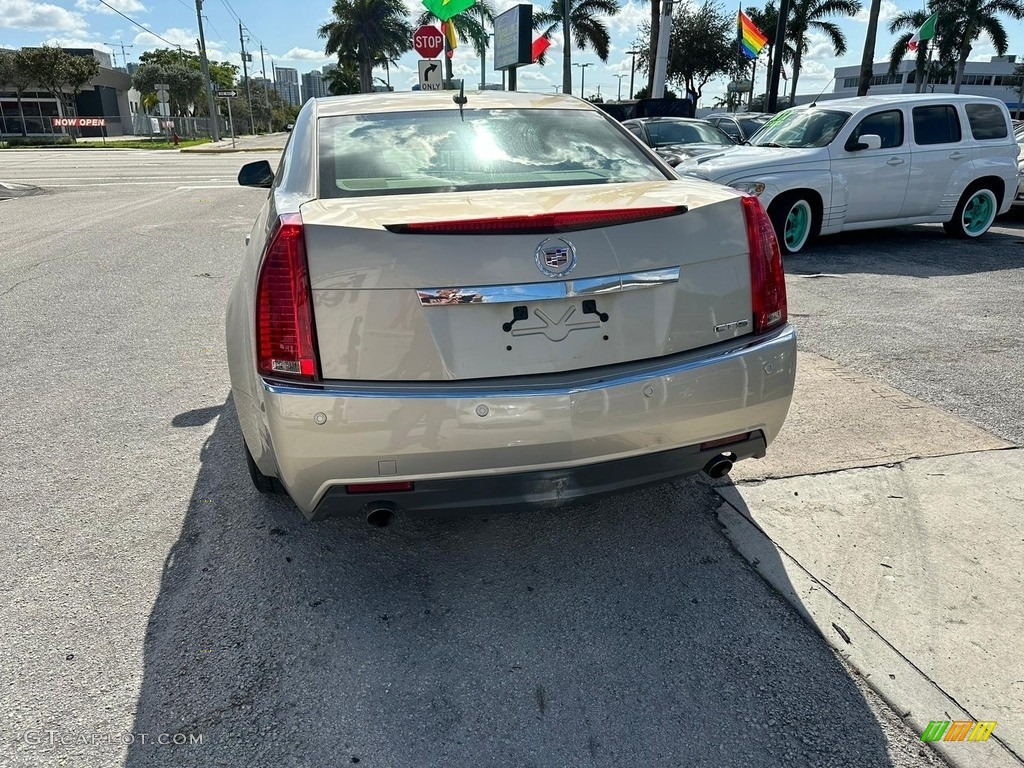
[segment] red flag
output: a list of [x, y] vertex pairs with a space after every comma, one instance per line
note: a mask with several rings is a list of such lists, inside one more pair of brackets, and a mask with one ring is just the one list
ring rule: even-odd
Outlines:
[[546, 37], [541, 36], [534, 41], [532, 45], [532, 60], [535, 64], [551, 43]]

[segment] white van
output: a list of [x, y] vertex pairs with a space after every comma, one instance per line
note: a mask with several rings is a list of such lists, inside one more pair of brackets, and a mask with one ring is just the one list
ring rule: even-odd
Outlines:
[[1017, 147], [1006, 105], [998, 99], [967, 95], [923, 94], [875, 96], [834, 100], [789, 109], [774, 116], [747, 144], [710, 153], [680, 164], [676, 172], [721, 183], [759, 197], [768, 212], [784, 253], [798, 253], [814, 236], [851, 230], [922, 223], [943, 223], [948, 235], [976, 239], [988, 230], [997, 214], [1006, 212], [1013, 203], [1018, 184]]

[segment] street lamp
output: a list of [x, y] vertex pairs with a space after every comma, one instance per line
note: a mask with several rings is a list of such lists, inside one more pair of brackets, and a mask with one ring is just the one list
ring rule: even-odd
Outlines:
[[590, 63], [573, 63], [573, 66], [581, 68], [581, 98], [585, 98], [584, 82], [585, 78], [585, 68], [592, 65]]
[[632, 56], [630, 79], [630, 88], [629, 97], [630, 99], [634, 98], [635, 91], [634, 88], [635, 62], [637, 53], [638, 54], [642, 52], [638, 50], [631, 50], [624, 52], [628, 55]]
[[617, 101], [621, 101], [621, 85], [623, 77], [624, 78], [628, 76], [624, 74], [612, 75], [618, 79]]

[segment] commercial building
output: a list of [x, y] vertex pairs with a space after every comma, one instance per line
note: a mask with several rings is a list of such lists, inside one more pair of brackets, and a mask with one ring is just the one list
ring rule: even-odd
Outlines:
[[321, 71], [313, 70], [302, 75], [302, 102], [304, 103], [312, 98], [318, 98], [328, 95], [325, 83]]
[[[95, 58], [100, 66], [99, 74], [74, 98], [74, 116], [105, 118], [107, 136], [118, 136], [133, 133], [132, 113], [129, 101], [131, 78], [127, 73], [113, 69], [109, 53], [93, 49], [63, 48], [70, 55]], [[38, 88], [30, 88], [21, 98], [26, 133], [31, 136], [47, 136], [65, 131], [59, 127], [55, 132], [52, 126], [52, 118], [70, 116], [65, 103], [72, 98], [70, 91], [66, 91], [62, 98]], [[9, 86], [0, 86], [0, 136], [19, 136], [23, 132], [16, 93]], [[81, 128], [81, 134], [87, 136], [101, 136], [101, 128]]]
[[283, 101], [296, 107], [301, 104], [299, 81], [299, 74], [295, 68], [274, 67], [275, 88]]
[[[1016, 109], [1020, 100], [1020, 78], [1014, 75], [1017, 64], [1017, 56], [993, 57], [989, 62], [967, 61], [960, 93], [985, 96], [1002, 99], [1012, 111]], [[890, 75], [888, 62], [876, 62], [873, 66], [874, 74], [869, 91], [871, 95], [898, 94], [911, 94], [916, 92], [916, 61], [912, 58], [906, 58], [896, 72]], [[859, 82], [860, 66], [856, 65], [835, 68], [834, 85], [830, 98], [843, 98], [856, 96]], [[953, 78], [947, 75], [925, 85], [927, 92], [946, 93], [953, 91]], [[811, 94], [798, 96], [797, 103], [807, 103], [815, 97]]]

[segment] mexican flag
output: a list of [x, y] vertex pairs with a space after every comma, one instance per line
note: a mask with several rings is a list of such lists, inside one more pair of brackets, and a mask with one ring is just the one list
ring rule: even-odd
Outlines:
[[936, 12], [926, 20], [924, 24], [914, 33], [908, 44], [909, 51], [916, 52], [920, 42], [929, 40], [934, 38], [938, 13]]

